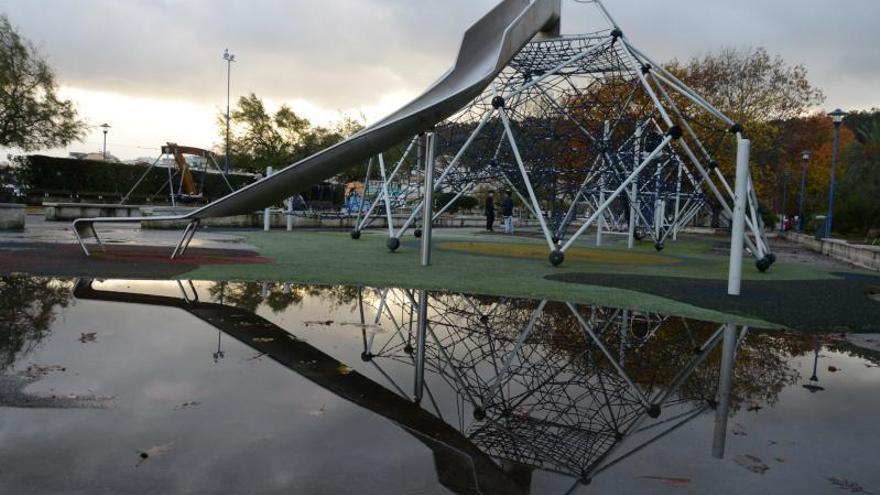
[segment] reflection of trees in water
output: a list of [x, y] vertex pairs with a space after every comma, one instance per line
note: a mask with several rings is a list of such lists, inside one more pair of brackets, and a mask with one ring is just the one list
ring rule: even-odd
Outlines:
[[[575, 306], [636, 384], [646, 390], [657, 390], [665, 387], [696, 358], [695, 349], [707, 341], [721, 326], [716, 323], [587, 305]], [[762, 332], [753, 330], [742, 343], [737, 354], [731, 411], [736, 411], [745, 406], [775, 404], [782, 389], [797, 382], [801, 374], [790, 365], [791, 359], [813, 352], [814, 336], [783, 332]], [[490, 337], [512, 343], [526, 326], [538, 306], [539, 301], [481, 296], [468, 296], [446, 293], [433, 293], [432, 310], [438, 312], [438, 320], [462, 329], [477, 330], [481, 335], [468, 337], [470, 349], [455, 351], [466, 361], [478, 362], [484, 359], [480, 354], [489, 352], [490, 347], [484, 340]], [[613, 366], [595, 344], [590, 341], [567, 306], [563, 303], [549, 302], [543, 309], [525, 343], [526, 348], [541, 349], [539, 353], [545, 363], [566, 363], [581, 376], [601, 374], [613, 378]], [[682, 385], [676, 396], [681, 400], [714, 401], [718, 385], [721, 350], [720, 344]]]
[[256, 311], [260, 305], [264, 304], [271, 309], [273, 313], [283, 312], [292, 306], [296, 307], [301, 306], [303, 301], [308, 298], [318, 298], [332, 311], [344, 305], [352, 305], [357, 301], [358, 288], [354, 286], [324, 286], [305, 284], [285, 283], [249, 282], [216, 282], [208, 290], [213, 300], [251, 311]]
[[70, 284], [53, 279], [16, 275], [0, 277], [0, 371], [7, 369], [22, 357], [32, 352], [49, 333], [51, 323], [55, 320], [55, 307], [66, 307], [70, 301], [71, 291]]

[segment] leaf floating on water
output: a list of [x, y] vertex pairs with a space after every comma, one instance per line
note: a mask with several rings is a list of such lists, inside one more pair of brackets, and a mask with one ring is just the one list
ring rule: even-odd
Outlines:
[[169, 451], [174, 443], [168, 443], [166, 444], [158, 445], [142, 451], [139, 451], [138, 453], [140, 460], [137, 464], [136, 467], [138, 466], [148, 459], [165, 453]]
[[691, 478], [670, 477], [658, 476], [640, 476], [640, 478], [659, 481], [665, 485], [673, 487], [679, 487], [687, 485], [691, 482]]
[[336, 369], [337, 373], [341, 375], [347, 375], [349, 374], [354, 370], [348, 366], [344, 364], [340, 364]]
[[829, 477], [828, 479], [833, 485], [842, 490], [848, 491], [852, 493], [859, 493], [864, 494], [871, 495], [871, 492], [866, 491], [860, 484], [850, 480], [833, 477]]
[[319, 417], [324, 415], [326, 404], [322, 404], [321, 408], [317, 410], [309, 411], [309, 413], [308, 414], [315, 417]]
[[752, 455], [740, 455], [734, 458], [734, 462], [735, 462], [742, 467], [754, 473], [763, 475], [770, 469], [768, 465], [764, 464], [760, 458]]
[[828, 371], [833, 373], [839, 371], [839, 368], [836, 367], [832, 365], [833, 366], [828, 366]]
[[81, 335], [79, 339], [78, 338], [79, 342], [84, 343], [96, 342], [96, 337], [97, 333], [95, 332], [90, 332], [88, 333], [81, 333]]
[[255, 337], [257, 338], [252, 338], [252, 342], [260, 343], [264, 343], [273, 342], [275, 338], [269, 337]]

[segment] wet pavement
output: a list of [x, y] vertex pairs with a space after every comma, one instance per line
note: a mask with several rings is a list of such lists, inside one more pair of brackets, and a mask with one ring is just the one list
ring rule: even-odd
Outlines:
[[[880, 407], [880, 361], [874, 352], [832, 335], [767, 332], [629, 310], [553, 302], [383, 288], [264, 283], [85, 280], [6, 276], [0, 284], [0, 493], [727, 493], [879, 493], [880, 480], [871, 451], [880, 439], [875, 411]], [[726, 429], [717, 426], [725, 335], [736, 349]], [[724, 460], [711, 456], [718, 433], [725, 443]], [[428, 325], [420, 334], [419, 313], [424, 299]]]

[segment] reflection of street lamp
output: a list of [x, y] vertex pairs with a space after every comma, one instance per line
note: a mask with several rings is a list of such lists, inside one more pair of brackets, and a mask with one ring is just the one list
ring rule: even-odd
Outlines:
[[812, 375], [809, 379], [812, 383], [804, 384], [803, 387], [813, 393], [824, 390], [824, 387], [818, 385], [817, 367], [818, 363], [819, 353], [821, 347], [821, 343], [819, 339], [816, 339], [816, 342], [814, 354], [814, 363]]
[[235, 55], [230, 53], [227, 47], [224, 52], [223, 58], [227, 63], [227, 100], [226, 123], [226, 141], [224, 163], [224, 174], [228, 176], [229, 172], [229, 145], [230, 123], [230, 100], [231, 78], [231, 63], [235, 61]]
[[834, 142], [831, 177], [828, 208], [825, 237], [830, 238], [832, 233], [834, 196], [835, 190], [836, 172], [838, 160], [840, 133], [840, 128], [844, 118], [848, 114], [840, 109], [835, 110], [827, 115], [832, 118], [834, 126]]
[[103, 131], [103, 160], [106, 161], [107, 159], [107, 137], [108, 131], [111, 127], [108, 123], [104, 123], [99, 126]]
[[800, 189], [799, 208], [798, 224], [797, 231], [802, 233], [804, 228], [804, 219], [805, 211], [804, 213], [805, 193], [807, 170], [811, 156], [811, 152], [807, 150], [804, 150], [801, 155], [803, 163], [802, 166], [802, 177]]
[[221, 342], [222, 332], [218, 330], [218, 342], [217, 351], [213, 353], [213, 359], [214, 363], [218, 363], [219, 360], [225, 357], [225, 353], [221, 347]]

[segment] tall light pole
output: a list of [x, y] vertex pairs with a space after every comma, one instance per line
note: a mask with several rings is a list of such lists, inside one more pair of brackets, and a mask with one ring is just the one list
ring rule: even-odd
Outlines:
[[834, 129], [834, 142], [832, 164], [831, 178], [829, 194], [829, 199], [825, 233], [825, 238], [830, 238], [832, 234], [833, 220], [833, 213], [836, 173], [839, 152], [840, 128], [844, 118], [848, 114], [840, 109], [837, 109], [827, 115], [833, 119]]
[[224, 52], [223, 58], [227, 63], [227, 98], [226, 121], [226, 138], [224, 158], [224, 173], [227, 177], [229, 173], [229, 147], [230, 125], [230, 106], [231, 84], [231, 65], [235, 60], [235, 55], [230, 53], [227, 47]]
[[798, 232], [803, 233], [805, 221], [804, 214], [805, 216], [805, 192], [807, 172], [808, 167], [811, 156], [811, 152], [808, 150], [804, 150], [801, 155], [802, 159], [802, 174], [800, 190], [799, 205], [799, 210], [797, 230]]
[[101, 127], [103, 132], [103, 160], [106, 161], [107, 159], [107, 137], [108, 131], [111, 127], [108, 123], [103, 123], [98, 127]]

